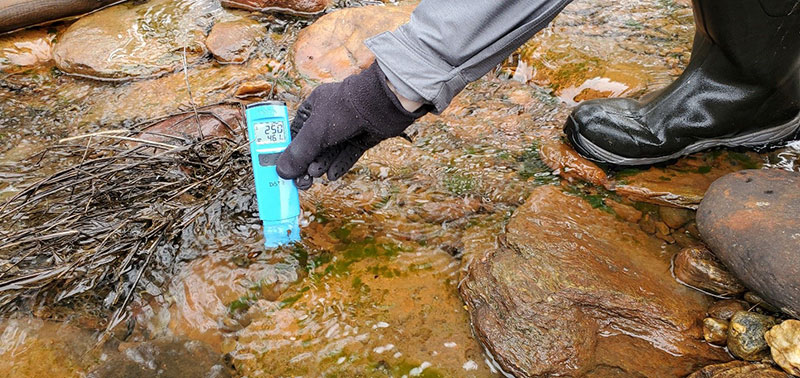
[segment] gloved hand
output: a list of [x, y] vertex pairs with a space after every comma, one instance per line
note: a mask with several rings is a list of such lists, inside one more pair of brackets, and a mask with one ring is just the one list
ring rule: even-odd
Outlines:
[[336, 180], [345, 174], [366, 151], [386, 139], [402, 135], [403, 131], [417, 119], [428, 112], [428, 107], [424, 106], [414, 112], [407, 111], [389, 88], [385, 76], [376, 62], [359, 74], [350, 76], [340, 83], [323, 84], [316, 88], [300, 106], [291, 125], [292, 142], [277, 160], [277, 173], [285, 179], [295, 179], [298, 188], [305, 190], [311, 186], [314, 178], [326, 173], [329, 180]]

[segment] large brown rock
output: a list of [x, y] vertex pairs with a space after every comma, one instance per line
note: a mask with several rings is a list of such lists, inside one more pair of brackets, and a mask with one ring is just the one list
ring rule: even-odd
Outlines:
[[64, 72], [98, 79], [113, 80], [123, 80], [155, 76], [180, 69], [184, 60], [183, 50], [186, 46], [186, 64], [191, 65], [205, 56], [206, 52], [203, 43], [207, 29], [211, 27], [215, 13], [219, 13], [219, 3], [211, 0], [189, 0], [183, 1], [154, 0], [144, 3], [126, 3], [108, 8], [82, 18], [68, 27], [55, 44], [53, 55], [57, 67]]
[[777, 170], [747, 170], [728, 175], [712, 183], [697, 212], [697, 225], [704, 239], [714, 253], [747, 287], [756, 292], [766, 301], [793, 316], [800, 317], [800, 220], [800, 173]]
[[584, 376], [607, 376], [611, 374], [626, 376], [670, 377], [686, 375], [705, 365], [730, 359], [727, 354], [703, 342], [701, 322], [708, 303], [704, 295], [675, 283], [669, 272], [669, 256], [663, 255], [662, 242], [644, 233], [637, 227], [593, 207], [586, 201], [565, 194], [557, 187], [545, 186], [536, 189], [510, 220], [502, 248], [491, 249], [473, 261], [460, 287], [460, 292], [469, 310], [476, 335], [501, 368], [514, 376], [528, 377], [546, 375]]
[[222, 0], [221, 4], [226, 7], [244, 9], [253, 11], [282, 13], [298, 15], [311, 15], [319, 13], [325, 10], [328, 5], [328, 0]]
[[214, 25], [205, 42], [207, 47], [217, 60], [223, 63], [242, 63], [247, 60], [255, 48], [257, 44], [266, 34], [266, 28], [257, 21], [251, 19], [243, 18], [238, 20], [220, 22]]
[[326, 15], [300, 32], [293, 48], [294, 66], [302, 74], [312, 79], [328, 82], [341, 80], [368, 67], [374, 60], [374, 56], [364, 44], [364, 40], [385, 31], [389, 31], [408, 21], [414, 6], [367, 6], [367, 7], [343, 9]]
[[44, 65], [52, 60], [52, 44], [56, 37], [56, 33], [52, 33], [42, 29], [33, 29], [0, 36], [0, 73], [7, 74], [19, 73], [34, 67]]

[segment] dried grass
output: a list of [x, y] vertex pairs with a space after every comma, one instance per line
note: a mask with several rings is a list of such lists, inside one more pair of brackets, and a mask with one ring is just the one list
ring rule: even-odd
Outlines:
[[[245, 141], [226, 138], [173, 138], [166, 142], [154, 142], [141, 139], [141, 133], [127, 130], [114, 130], [65, 139], [62, 144], [45, 151], [39, 159], [52, 155], [74, 161], [72, 165], [31, 184], [0, 206], [0, 311], [6, 312], [23, 309], [32, 298], [39, 304], [50, 305], [85, 294], [103, 302], [102, 306], [112, 314], [107, 330], [118, 324], [145, 270], [157, 268], [153, 262], [169, 260], [169, 247], [205, 208], [233, 187], [250, 178], [249, 152]], [[132, 141], [139, 146], [130, 147]]]

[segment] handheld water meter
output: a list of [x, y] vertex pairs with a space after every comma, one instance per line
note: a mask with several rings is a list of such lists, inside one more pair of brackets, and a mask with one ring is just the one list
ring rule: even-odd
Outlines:
[[287, 107], [283, 101], [269, 101], [251, 104], [246, 106], [245, 113], [255, 184], [259, 216], [263, 223], [265, 242], [266, 248], [273, 248], [300, 240], [298, 220], [300, 213], [298, 191], [293, 181], [283, 179], [277, 175], [276, 167], [277, 159], [290, 143], [291, 139]]

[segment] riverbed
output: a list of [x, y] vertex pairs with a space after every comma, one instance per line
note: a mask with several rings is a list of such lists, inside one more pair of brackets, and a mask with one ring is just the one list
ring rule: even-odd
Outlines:
[[[466, 267], [483, 251], [495, 245], [513, 213], [538, 186], [557, 186], [609, 212], [618, 202], [652, 218], [652, 232], [662, 243], [655, 253], [667, 262], [680, 246], [698, 241], [690, 221], [675, 229], [656, 228], [660, 206], [693, 207], [697, 173], [717, 177], [733, 170], [773, 165], [791, 169], [798, 155], [792, 149], [760, 154], [746, 151], [704, 153], [652, 171], [609, 172], [608, 178], [632, 194], [657, 185], [676, 195], [668, 200], [613, 193], [599, 181], [591, 182], [598, 167], [581, 168], [560, 138], [560, 129], [572, 105], [593, 98], [642, 95], [671, 83], [688, 63], [693, 32], [692, 10], [686, 2], [666, 0], [577, 0], [549, 26], [488, 75], [468, 87], [442, 116], [427, 115], [409, 130], [412, 143], [396, 137], [373, 149], [340, 181], [319, 183], [301, 195], [303, 241], [294, 246], [265, 251], [251, 182], [244, 180], [207, 207], [170, 247], [158, 252], [161, 272], [150, 270], [136, 286], [118, 324], [105, 333], [112, 314], [104, 299], [108, 291], [86, 292], [63, 301], [35, 294], [2, 315], [0, 349], [2, 370], [24, 376], [110, 376], [166, 364], [165, 376], [180, 376], [199, 367], [234, 376], [353, 376], [491, 377], [500, 373], [475, 338], [458, 289]], [[6, 200], [37, 179], [76, 162], [59, 158], [56, 147], [63, 138], [134, 127], [148, 121], [220, 103], [249, 103], [269, 97], [286, 101], [292, 111], [318, 82], [295, 70], [290, 52], [299, 32], [315, 19], [228, 9], [211, 0], [152, 1], [96, 12], [90, 22], [123, 24], [126, 16], [141, 22], [129, 44], [119, 44], [116, 56], [129, 64], [66, 73], [53, 62], [54, 50], [75, 61], [101, 46], [75, 46], [76, 51], [58, 50], [74, 20], [0, 36], [0, 200]], [[243, 63], [223, 64], [203, 47], [214, 24], [244, 21], [254, 23], [262, 32]], [[397, 7], [397, 4], [338, 2], [328, 12], [348, 7], [370, 6]], [[241, 87], [264, 85], [268, 91], [244, 96]], [[153, 39], [164, 43], [149, 50], [135, 43]], [[2, 256], [2, 265], [13, 265], [13, 257]], [[636, 228], [643, 222], [627, 219]]]

